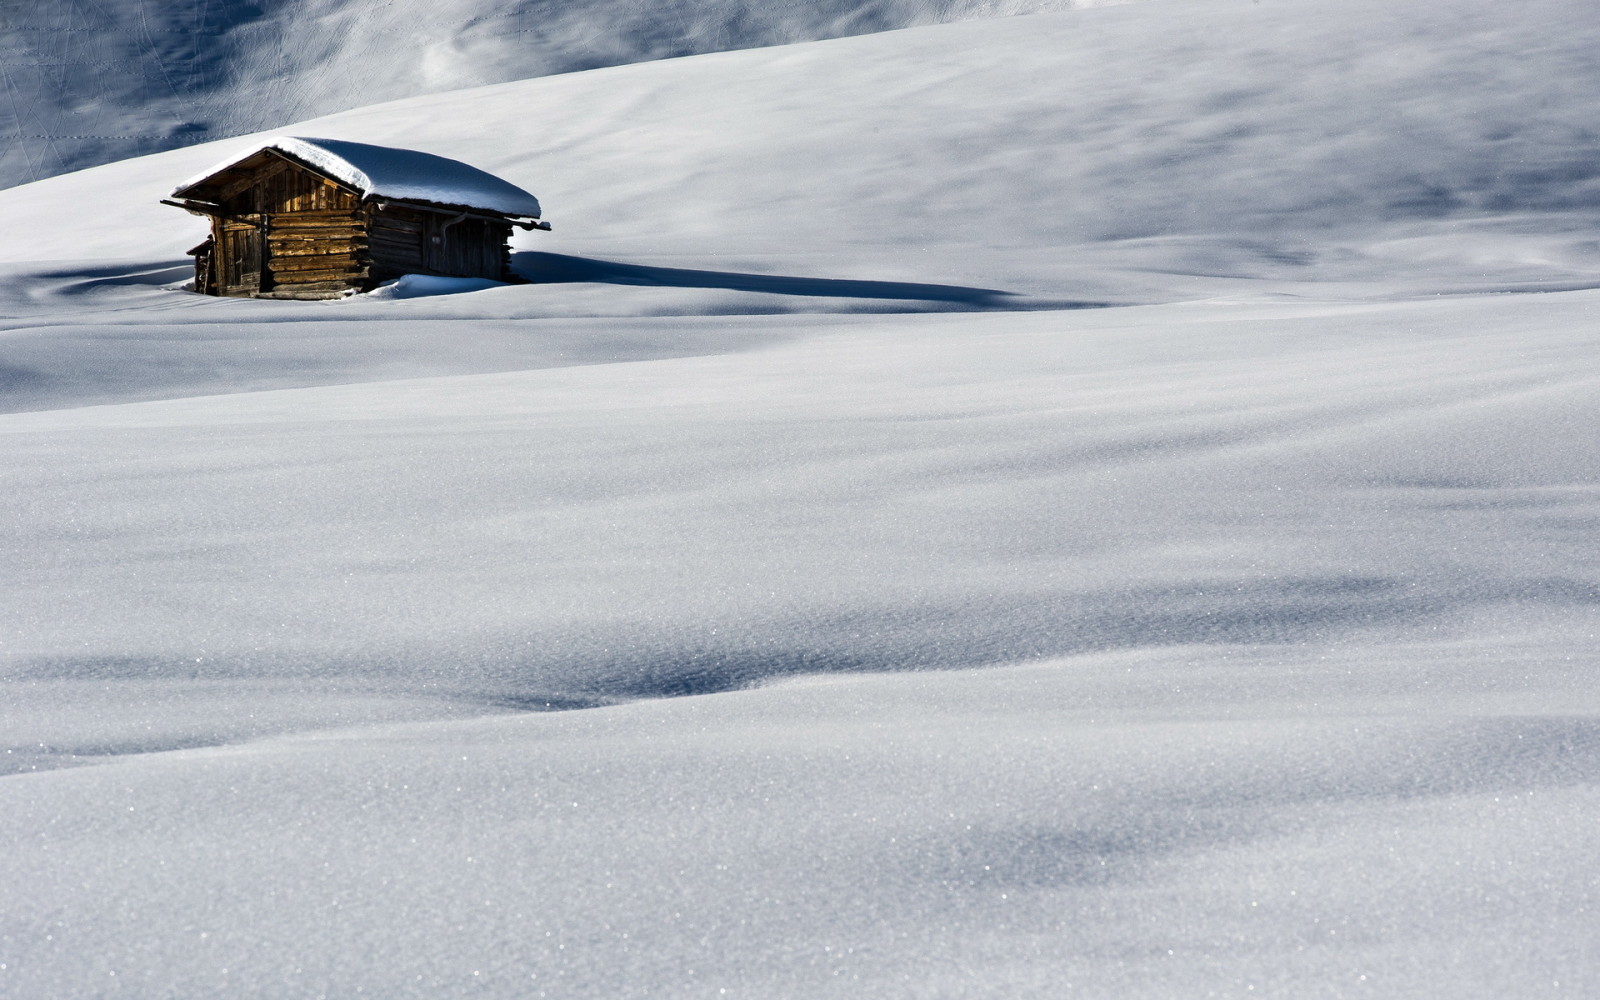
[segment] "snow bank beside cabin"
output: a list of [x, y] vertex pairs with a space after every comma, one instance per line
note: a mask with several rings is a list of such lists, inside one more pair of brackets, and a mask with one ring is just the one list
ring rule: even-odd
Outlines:
[[461, 278], [416, 274], [409, 274], [383, 284], [365, 294], [366, 299], [391, 300], [462, 294], [506, 286], [505, 283], [483, 278]]

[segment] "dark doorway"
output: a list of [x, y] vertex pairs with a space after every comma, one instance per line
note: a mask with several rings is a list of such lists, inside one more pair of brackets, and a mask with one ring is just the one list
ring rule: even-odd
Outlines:
[[255, 294], [263, 289], [264, 260], [266, 243], [260, 222], [228, 221], [224, 226], [220, 251], [220, 276], [224, 295]]

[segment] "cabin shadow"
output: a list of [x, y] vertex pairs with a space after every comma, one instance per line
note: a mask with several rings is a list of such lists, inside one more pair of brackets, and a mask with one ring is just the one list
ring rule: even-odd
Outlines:
[[512, 254], [512, 270], [534, 283], [593, 283], [639, 286], [725, 290], [787, 296], [841, 298], [905, 304], [911, 308], [940, 308], [960, 310], [1018, 310], [1039, 308], [1088, 307], [1099, 303], [1052, 303], [1046, 307], [1026, 297], [1000, 290], [942, 284], [787, 276], [642, 265], [545, 252], [527, 251]]

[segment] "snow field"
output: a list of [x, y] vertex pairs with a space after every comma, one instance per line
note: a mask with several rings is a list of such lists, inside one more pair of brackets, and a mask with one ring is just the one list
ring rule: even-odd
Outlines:
[[[68, 677], [129, 656], [157, 673], [201, 655], [221, 670], [410, 673], [529, 687], [534, 695], [709, 690], [792, 670], [965, 664], [1153, 642], [1304, 641], [1362, 628], [1437, 627], [1509, 606], [1591, 608], [1595, 582], [1578, 540], [1596, 514], [1590, 480], [1598, 457], [1578, 413], [1595, 380], [1566, 368], [1576, 344], [1593, 342], [1576, 321], [1541, 333], [1522, 314], [1587, 316], [1590, 292], [1559, 299], [1475, 298], [1401, 306], [1175, 307], [888, 320], [731, 354], [13, 414], [7, 419], [9, 495], [16, 497], [12, 591], [36, 644], [15, 654]], [[1494, 314], [1496, 333], [1456, 331]]]
[[[49, 848], [14, 855], [10, 867], [34, 892], [11, 900], [12, 925], [34, 929], [9, 946], [11, 995], [374, 993], [397, 996], [1044, 995], [1068, 988], [1088, 996], [1220, 995], [1582, 995], [1592, 983], [1592, 940], [1580, 916], [1597, 901], [1587, 872], [1596, 844], [1593, 715], [1483, 717], [1364, 703], [1360, 684], [1337, 687], [1332, 708], [1304, 695], [1327, 684], [1328, 660], [1279, 649], [1234, 653], [1235, 676], [1220, 683], [1216, 654], [1194, 649], [1148, 650], [988, 671], [798, 682], [752, 692], [474, 722], [376, 727], [8, 779], [3, 823], [18, 844], [45, 835]], [[1381, 683], [1373, 645], [1345, 664]]]
[[[380, 992], [399, 996], [800, 994], [1039, 995], [1073, 981], [1089, 996], [1246, 993], [1459, 995], [1485, 983], [1510, 996], [1587, 982], [1595, 731], [1592, 700], [1594, 449], [1581, 421], [1595, 384], [1569, 362], [1592, 349], [1593, 292], [1391, 303], [1238, 302], [1048, 313], [846, 318], [716, 354], [13, 413], [4, 420], [13, 547], [3, 557], [12, 624], [13, 754], [19, 773], [0, 785], [14, 842], [40, 845], [13, 858], [9, 994]], [[932, 667], [941, 672], [818, 681], [585, 711], [385, 727], [380, 722], [723, 690], [792, 673]]]
[[542, 79], [352, 111], [287, 130], [416, 147], [494, 171], [541, 197], [557, 231], [523, 241], [517, 265], [544, 283], [450, 294], [306, 303], [205, 300], [176, 292], [198, 224], [153, 201], [233, 145], [178, 150], [0, 192], [0, 496], [0, 733], [3, 737], [0, 996], [790, 997], [1547, 997], [1594, 993], [1597, 530], [1595, 176], [1581, 152], [1594, 134], [1595, 21], [1581, 4], [1157, 3], [956, 25]]
[[[1582, 94], [1600, 86], [1597, 28], [1581, 4], [1540, 0], [1515, 19], [1481, 1], [1399, 6], [1367, 0], [1353, 6], [1211, 0], [1149, 4], [991, 20], [563, 75], [361, 109], [295, 126], [301, 131], [441, 153], [502, 176], [541, 198], [555, 233], [518, 234], [519, 249], [667, 266], [839, 279], [934, 282], [1085, 301], [1133, 302], [1204, 296], [1237, 281], [1348, 282], [1357, 296], [1380, 284], [1402, 293], [1588, 286], [1600, 264], [1594, 237], [1600, 177], [1583, 150], [1600, 128]], [[52, 179], [0, 200], [17, 227], [0, 240], [0, 260], [180, 257], [202, 230], [157, 201], [176, 182], [252, 143], [244, 137]]]

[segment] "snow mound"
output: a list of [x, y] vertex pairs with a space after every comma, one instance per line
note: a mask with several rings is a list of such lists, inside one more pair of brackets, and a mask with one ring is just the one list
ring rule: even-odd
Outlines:
[[388, 300], [450, 295], [483, 290], [496, 287], [504, 287], [505, 283], [483, 278], [466, 278], [413, 274], [407, 274], [396, 280], [384, 283], [364, 296], [368, 299]]

